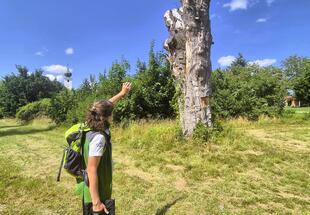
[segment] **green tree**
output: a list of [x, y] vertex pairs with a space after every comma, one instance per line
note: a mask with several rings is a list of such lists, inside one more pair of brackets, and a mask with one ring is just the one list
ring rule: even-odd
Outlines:
[[237, 58], [232, 62], [231, 67], [246, 67], [248, 65], [247, 61], [241, 53], [239, 53]]
[[284, 69], [284, 73], [288, 83], [289, 88], [294, 90], [296, 97], [300, 100], [302, 105], [305, 106], [309, 106], [310, 104], [310, 59], [306, 57], [300, 57], [295, 55], [288, 58], [283, 61], [282, 64]]
[[15, 116], [17, 110], [28, 103], [32, 102], [37, 101], [44, 98], [50, 98], [57, 94], [63, 87], [59, 82], [55, 81], [50, 81], [47, 77], [43, 76], [43, 70], [37, 70], [30, 74], [27, 68], [22, 66], [16, 66], [18, 73], [17, 75], [13, 73], [4, 77], [2, 83], [0, 91], [0, 105], [3, 116], [7, 117], [11, 116]]
[[70, 91], [66, 89], [62, 90], [64, 91], [59, 92], [56, 96], [51, 99], [51, 106], [49, 112], [49, 116], [52, 120], [58, 124], [59, 124], [66, 121], [67, 119], [67, 115], [69, 111], [74, 109], [77, 105], [77, 101], [75, 97], [75, 93], [74, 91]]
[[107, 98], [112, 96], [119, 92], [121, 84], [122, 84], [130, 68], [130, 65], [128, 61], [124, 59], [123, 59], [119, 62], [117, 61], [113, 62], [112, 66], [109, 70], [107, 74], [100, 75], [99, 78], [98, 89], [97, 94], [98, 98]]
[[146, 68], [142, 66], [138, 67], [138, 72], [135, 77], [136, 81], [137, 92], [135, 94], [136, 99], [140, 109], [143, 110], [138, 113], [139, 118], [149, 117], [160, 118], [174, 117], [174, 110], [171, 104], [171, 101], [175, 93], [175, 89], [174, 84], [170, 70], [170, 66], [168, 62], [165, 57], [164, 53], [158, 52], [160, 53], [154, 53], [154, 42], [152, 42], [150, 47], [148, 64]]
[[217, 69], [212, 75], [212, 85], [213, 91], [212, 106], [214, 114], [221, 118], [240, 117], [246, 117], [250, 119], [256, 119], [263, 114], [270, 116], [278, 115], [282, 113], [284, 106], [284, 98], [286, 90], [286, 87], [282, 72], [279, 68], [273, 67], [263, 68], [253, 65], [254, 66], [240, 67], [237, 74], [235, 66], [224, 70]]
[[302, 57], [295, 55], [289, 57], [282, 62], [282, 67], [283, 65], [285, 75], [288, 80], [293, 80], [297, 77], [302, 76], [302, 75], [306, 69], [307, 65], [310, 61], [310, 59], [306, 57]]

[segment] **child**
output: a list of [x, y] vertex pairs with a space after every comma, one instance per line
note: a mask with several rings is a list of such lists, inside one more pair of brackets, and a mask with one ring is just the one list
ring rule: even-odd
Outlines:
[[83, 191], [83, 215], [90, 215], [94, 212], [105, 214], [104, 213], [108, 214], [108, 210], [104, 204], [105, 201], [111, 198], [112, 188], [112, 151], [110, 137], [111, 137], [109, 127], [112, 120], [112, 113], [115, 103], [128, 93], [131, 89], [131, 83], [127, 82], [122, 84], [122, 90], [116, 95], [108, 100], [100, 100], [94, 103], [88, 111], [86, 119], [86, 123], [89, 128], [91, 128], [91, 131], [86, 133], [86, 137], [83, 148], [84, 159], [87, 167], [87, 171], [89, 182], [89, 187], [84, 186]]

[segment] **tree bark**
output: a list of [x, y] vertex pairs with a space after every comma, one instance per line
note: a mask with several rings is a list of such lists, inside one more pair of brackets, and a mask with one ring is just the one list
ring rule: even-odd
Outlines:
[[175, 80], [177, 91], [180, 93], [178, 99], [180, 123], [185, 137], [191, 136], [199, 120], [210, 128], [212, 126], [210, 105], [211, 87], [210, 82], [211, 70], [210, 49], [211, 51], [212, 38], [210, 26], [209, 12], [210, 0], [181, 0], [182, 8], [170, 10], [165, 13], [165, 23], [171, 36], [165, 42], [165, 49], [169, 52], [168, 59], [171, 65], [172, 74]]

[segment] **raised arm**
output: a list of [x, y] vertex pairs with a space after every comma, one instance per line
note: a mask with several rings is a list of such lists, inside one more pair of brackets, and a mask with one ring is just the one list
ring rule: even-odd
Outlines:
[[126, 82], [122, 84], [122, 90], [117, 94], [108, 100], [111, 102], [115, 105], [119, 100], [127, 94], [128, 94], [131, 89], [131, 84], [130, 82]]

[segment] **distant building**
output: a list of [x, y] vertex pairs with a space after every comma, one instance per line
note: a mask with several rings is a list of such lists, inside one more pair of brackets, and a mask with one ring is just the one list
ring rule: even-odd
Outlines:
[[285, 103], [287, 107], [300, 107], [300, 105], [301, 105], [299, 100], [296, 98], [296, 94], [295, 94], [294, 90], [290, 89], [288, 89], [287, 94], [288, 92], [288, 96], [285, 99]]
[[67, 70], [64, 74], [64, 85], [67, 89], [72, 90], [72, 73], [67, 66]]
[[288, 96], [285, 98], [285, 102], [286, 106], [291, 107], [295, 107], [293, 108], [297, 107], [300, 107], [300, 102], [296, 97], [292, 96]]

